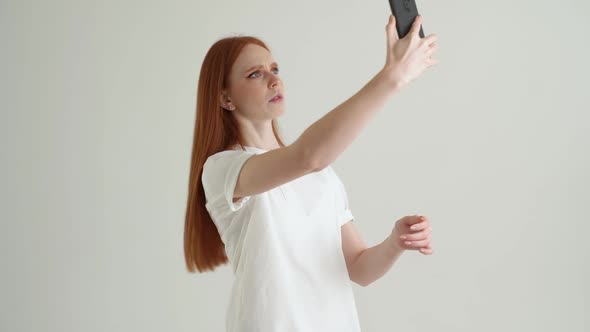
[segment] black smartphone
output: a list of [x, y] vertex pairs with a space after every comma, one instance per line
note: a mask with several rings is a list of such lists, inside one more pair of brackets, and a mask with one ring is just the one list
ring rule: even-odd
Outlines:
[[[404, 38], [405, 35], [410, 31], [412, 23], [413, 23], [417, 15], [419, 15], [416, 4], [415, 0], [389, 0], [390, 5], [392, 12], [395, 17], [396, 21], [396, 26], [399, 38]], [[420, 38], [424, 38], [424, 34], [423, 29], [421, 24], [419, 34]]]

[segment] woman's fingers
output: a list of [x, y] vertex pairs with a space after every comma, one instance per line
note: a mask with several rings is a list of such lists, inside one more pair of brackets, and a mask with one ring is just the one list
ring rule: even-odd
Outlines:
[[422, 21], [422, 17], [421, 15], [417, 15], [412, 24], [411, 30], [410, 33], [411, 34], [418, 36], [419, 36], [419, 32]]
[[438, 45], [436, 44], [437, 36], [436, 34], [431, 34], [424, 38], [422, 41], [421, 47], [423, 48], [427, 66], [429, 67], [438, 63], [438, 61], [432, 58], [437, 50], [438, 50]]
[[432, 56], [438, 49], [438, 45], [435, 43], [434, 43], [430, 45], [426, 51], [426, 53], [430, 56]]
[[390, 14], [388, 24], [386, 25], [387, 37], [387, 45], [389, 49], [391, 49], [396, 41], [400, 38], [399, 37], [397, 33], [396, 25], [396, 21], [394, 16]]
[[400, 237], [406, 247], [410, 249], [418, 249], [422, 253], [426, 255], [432, 254], [431, 241], [431, 237], [432, 227], [430, 221], [426, 217], [422, 216], [417, 216], [421, 221], [410, 226], [412, 233], [402, 234]]
[[429, 46], [435, 42], [437, 41], [438, 37], [434, 32], [433, 34], [431, 34], [422, 39], [421, 43], [424, 45]]
[[419, 231], [425, 229], [430, 225], [430, 221], [427, 219], [425, 220], [415, 224], [411, 225], [410, 228], [413, 231]]
[[399, 237], [402, 239], [408, 241], [413, 241], [425, 239], [430, 233], [431, 235], [431, 227], [429, 227], [421, 231], [415, 233], [405, 234]]
[[425, 52], [425, 56], [427, 61], [432, 60], [433, 56], [434, 56], [436, 51], [438, 50], [438, 46], [435, 44], [431, 44], [431, 45]]
[[433, 253], [433, 250], [430, 248], [420, 248], [419, 251], [424, 254], [427, 255], [429, 255]]
[[404, 243], [405, 245], [416, 248], [417, 247], [425, 247], [429, 244], [431, 240], [431, 236], [429, 235], [424, 239], [420, 240], [412, 241], [405, 240]]

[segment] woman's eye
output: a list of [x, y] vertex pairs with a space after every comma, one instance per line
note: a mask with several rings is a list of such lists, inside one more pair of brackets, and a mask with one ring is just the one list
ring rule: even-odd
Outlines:
[[[261, 72], [258, 71], [253, 72], [251, 75], [250, 75], [247, 77], [252, 77], [254, 74], [259, 73]], [[274, 69], [277, 73], [278, 75], [279, 70], [278, 68], [274, 68]]]

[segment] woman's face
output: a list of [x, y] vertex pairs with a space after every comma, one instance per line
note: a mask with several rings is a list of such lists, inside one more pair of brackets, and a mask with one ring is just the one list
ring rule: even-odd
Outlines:
[[283, 114], [284, 110], [284, 99], [281, 98], [277, 101], [270, 100], [278, 94], [284, 96], [284, 86], [278, 75], [278, 66], [275, 62], [270, 53], [264, 48], [255, 44], [247, 44], [242, 50], [231, 70], [228, 85], [222, 94], [221, 98], [222, 102], [222, 107], [234, 112], [234, 116], [242, 116], [252, 120], [271, 120]]

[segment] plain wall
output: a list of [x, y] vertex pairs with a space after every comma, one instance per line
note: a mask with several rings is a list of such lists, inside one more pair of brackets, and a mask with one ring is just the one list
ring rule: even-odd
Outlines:
[[[384, 65], [388, 1], [169, 1], [164, 2], [126, 1], [2, 1], [0, 8], [1, 124], [2, 164], [0, 250], [0, 331], [222, 331], [233, 276], [228, 265], [212, 273], [192, 274], [186, 272], [183, 255], [183, 232], [199, 70], [207, 49], [219, 38], [239, 34], [255, 35], [269, 44], [285, 82], [286, 112], [279, 120], [286, 142], [293, 142], [304, 129], [358, 91]], [[366, 288], [353, 285], [363, 331], [589, 331], [589, 223], [590, 148], [588, 12], [588, 1], [418, 1], [425, 34], [437, 33], [440, 63], [395, 95], [333, 165], [346, 187], [356, 227], [370, 247], [386, 238], [398, 218], [419, 213], [432, 219], [434, 255], [426, 256], [416, 251], [406, 252], [386, 275]]]

